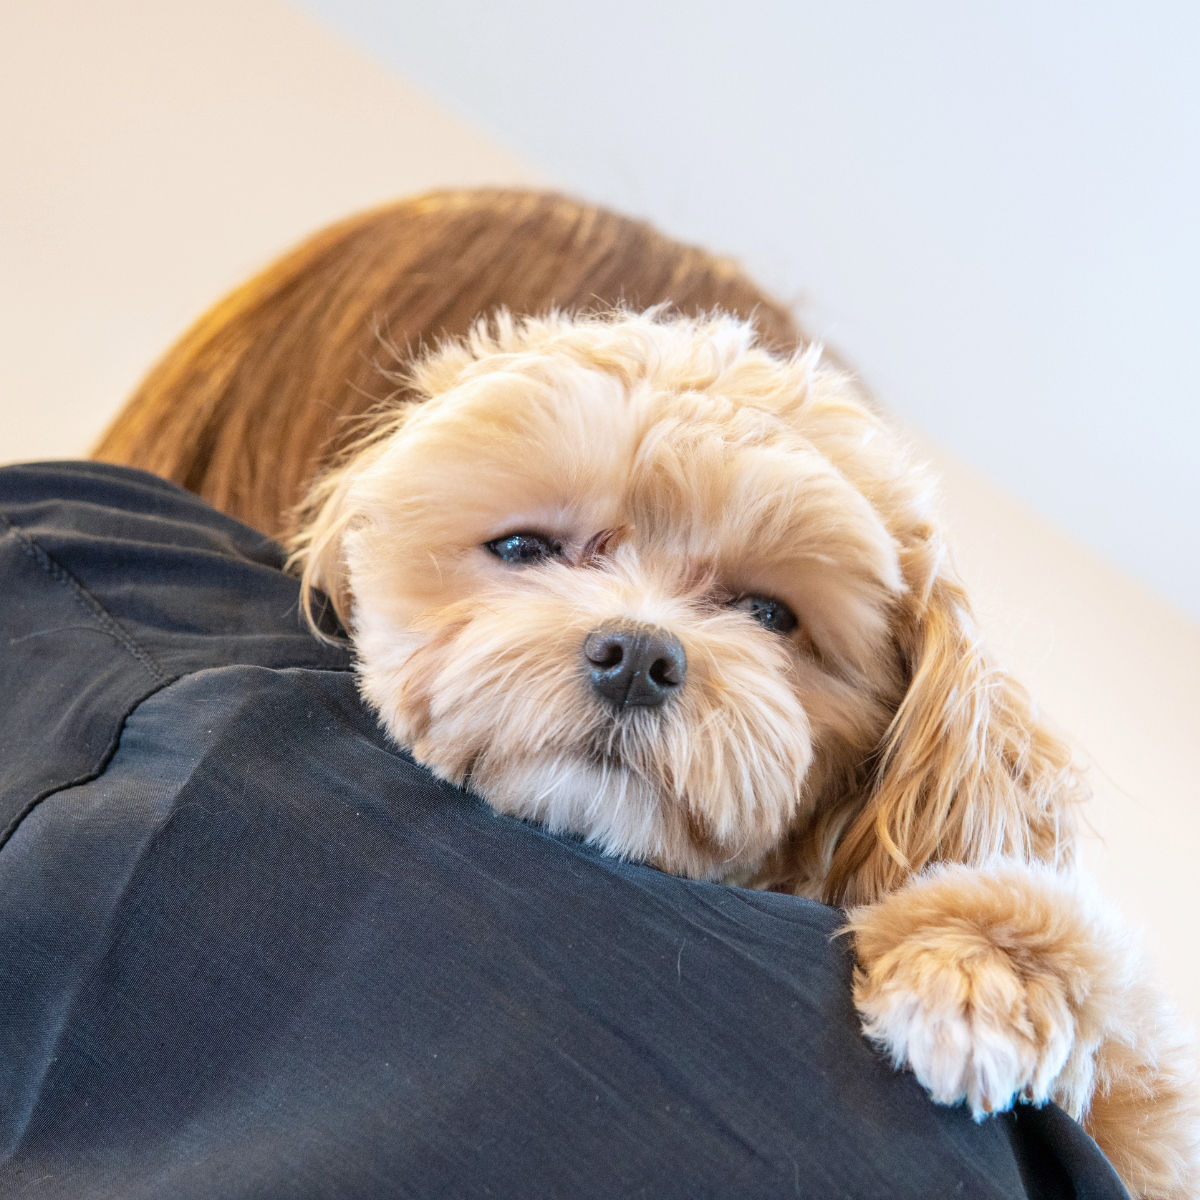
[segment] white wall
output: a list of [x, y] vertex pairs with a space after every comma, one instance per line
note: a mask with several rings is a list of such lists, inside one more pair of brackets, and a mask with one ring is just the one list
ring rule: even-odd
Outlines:
[[[0, 73], [0, 155], [6, 171], [0, 202], [0, 323], [8, 336], [0, 364], [0, 460], [81, 454], [143, 370], [193, 315], [303, 232], [386, 197], [439, 184], [534, 181], [535, 171], [279, 0], [209, 0], [203, 5], [148, 5], [136, 0], [44, 0], [6, 14], [7, 71]], [[946, 510], [994, 641], [1097, 766], [1096, 841], [1089, 850], [1107, 890], [1145, 931], [1166, 982], [1194, 1021], [1200, 1024], [1200, 968], [1194, 955], [1194, 849], [1200, 841], [1200, 777], [1195, 769], [1200, 633], [1195, 624], [949, 454], [929, 447], [946, 477]], [[968, 298], [951, 294], [931, 311], [924, 276], [953, 279], [966, 230], [953, 227], [942, 249], [935, 229], [925, 228], [918, 258], [929, 266], [908, 297], [899, 286], [905, 238], [882, 236], [889, 208], [864, 181], [861, 202], [848, 207], [826, 236], [815, 223], [831, 202], [812, 200], [794, 225], [804, 242], [780, 241], [779, 259], [760, 263], [776, 281], [786, 276], [809, 288], [819, 313], [851, 312], [836, 323], [852, 353], [872, 360], [870, 373], [890, 404], [889, 381], [904, 395], [948, 374], [966, 397], [989, 385], [994, 363], [985, 331], [961, 325]], [[726, 220], [709, 240], [723, 249], [757, 226], [764, 197], [713, 165], [710, 155], [678, 176], [678, 206], [699, 211], [699, 171], [726, 206]], [[815, 107], [807, 127], [763, 109], [757, 118], [791, 162], [798, 143], [864, 177], [868, 162], [832, 144]], [[1039, 442], [1041, 426], [994, 396], [986, 407], [974, 401], [955, 416], [982, 440], [1012, 436], [1014, 453]], [[555, 99], [580, 122], [632, 81], [615, 75], [605, 90], [591, 87], [578, 49], [578, 86]], [[695, 109], [659, 89], [641, 95], [654, 123], [676, 125], [684, 142], [697, 137]], [[626, 29], [634, 57], [677, 52], [648, 19]], [[800, 81], [828, 35], [828, 16], [795, 68], [796, 88], [817, 103]], [[711, 132], [738, 158], [741, 143], [710, 103]], [[1046, 277], [1028, 262], [1030, 311], [1045, 304]], [[622, 137], [609, 132], [593, 151], [601, 165], [615, 162]], [[484, 70], [486, 29], [458, 38]], [[907, 343], [898, 331], [913, 330], [927, 354], [899, 357]], [[1083, 288], [1060, 297], [1063, 312], [1092, 301]], [[627, 161], [624, 181], [636, 208], [641, 181]], [[507, 58], [511, 89], [521, 96], [523, 65]], [[777, 32], [760, 14], [753, 27], [769, 47]], [[890, 296], [892, 323], [872, 305], [876, 294]], [[1035, 331], [1043, 356], [1055, 349], [1049, 333]], [[730, 70], [744, 63], [731, 31]], [[1147, 373], [1167, 370], [1146, 352]], [[1183, 350], [1159, 343], [1162, 360]], [[590, 161], [583, 131], [578, 161]], [[694, 218], [675, 227], [696, 233]]]
[[741, 4], [455, 0], [404, 6], [387, 0], [297, 0], [573, 190], [650, 216], [671, 230], [735, 253], [780, 292], [809, 300], [813, 325], [843, 348], [897, 413], [1191, 614], [1200, 618], [1200, 384], [1192, 361], [1200, 309], [1200, 8], [1184, 0], [1104, 3], [1032, 0], [987, 5], [950, 0], [745, 0]]

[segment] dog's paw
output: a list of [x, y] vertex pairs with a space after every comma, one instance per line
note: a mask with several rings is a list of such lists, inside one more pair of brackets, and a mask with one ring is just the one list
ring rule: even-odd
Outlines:
[[994, 875], [954, 867], [934, 872], [878, 903], [850, 913], [857, 957], [854, 998], [866, 1035], [884, 1049], [896, 1067], [907, 1067], [937, 1102], [949, 1104], [965, 1102], [976, 1119], [1009, 1108], [1019, 1098], [1039, 1104], [1060, 1093], [1055, 1084], [1071, 1059], [1070, 1078], [1079, 1072], [1075, 1054], [1080, 1017], [1093, 973], [1080, 920], [1061, 885], [1048, 885], [1022, 871]]
[[951, 945], [902, 946], [857, 973], [855, 999], [865, 1033], [885, 1051], [897, 1067], [907, 1066], [936, 1102], [947, 1104], [966, 1102], [976, 1120], [1010, 1107], [1019, 1098], [1043, 1104], [1071, 1049], [1073, 1024], [1062, 992], [1044, 982], [1025, 979], [1002, 948], [960, 937]]

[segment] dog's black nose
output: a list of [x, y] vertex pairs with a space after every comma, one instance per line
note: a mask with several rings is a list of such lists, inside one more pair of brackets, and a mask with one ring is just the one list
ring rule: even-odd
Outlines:
[[590, 667], [590, 680], [595, 691], [614, 706], [659, 706], [680, 689], [686, 677], [687, 663], [684, 648], [678, 639], [663, 629], [640, 623], [622, 622], [602, 626], [589, 634], [583, 644], [584, 657]]

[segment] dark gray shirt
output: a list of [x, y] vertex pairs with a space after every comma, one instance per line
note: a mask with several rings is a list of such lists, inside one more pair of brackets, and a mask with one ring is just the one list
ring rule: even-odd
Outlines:
[[297, 583], [282, 572], [280, 548], [155, 477], [94, 463], [0, 470], [0, 1195], [77, 1200], [237, 1200], [522, 1197], [754, 1198], [1115, 1197], [1124, 1194], [1093, 1143], [1057, 1109], [1026, 1109], [976, 1126], [964, 1110], [933, 1106], [910, 1077], [894, 1072], [861, 1037], [850, 1000], [848, 945], [834, 937], [841, 914], [805, 900], [677, 879], [495, 814], [471, 796], [438, 782], [389, 744], [358, 698], [346, 650], [314, 641], [297, 620]]

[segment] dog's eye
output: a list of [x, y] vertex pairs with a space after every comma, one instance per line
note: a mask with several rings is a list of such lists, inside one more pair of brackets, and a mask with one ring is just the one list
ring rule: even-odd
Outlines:
[[516, 565], [529, 565], [562, 556], [562, 544], [553, 539], [531, 533], [513, 533], [495, 539], [485, 544], [487, 550], [505, 563]]
[[768, 630], [782, 634], [789, 634], [797, 628], [798, 621], [792, 610], [784, 603], [769, 597], [754, 595], [745, 595], [731, 602], [731, 607], [746, 613]]

